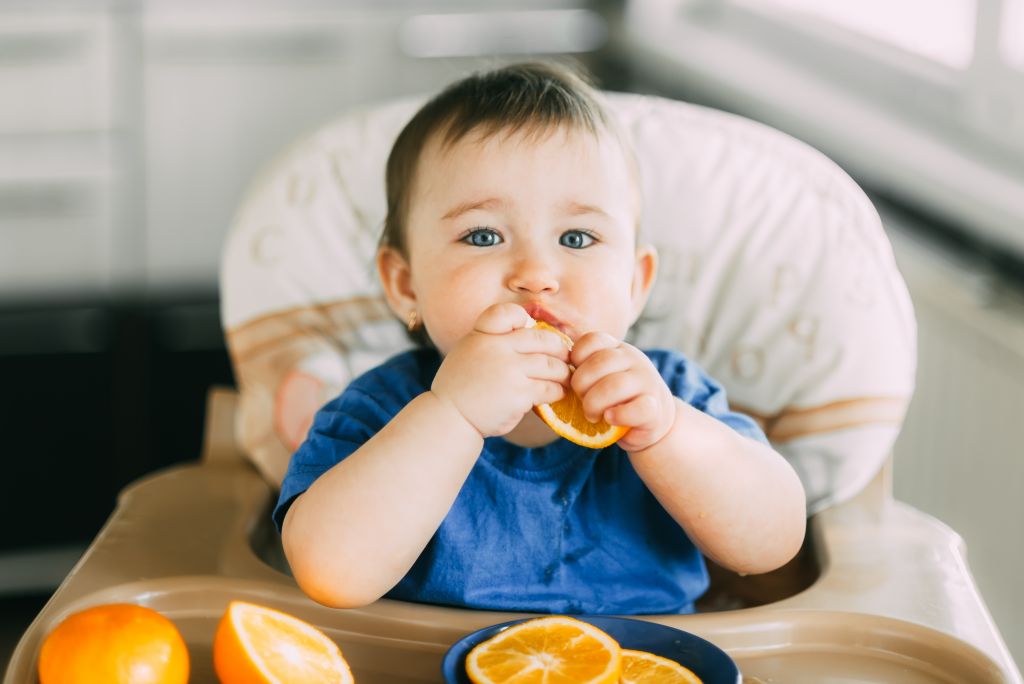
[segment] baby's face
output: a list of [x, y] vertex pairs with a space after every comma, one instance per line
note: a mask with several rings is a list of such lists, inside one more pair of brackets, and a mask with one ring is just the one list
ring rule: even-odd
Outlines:
[[472, 329], [481, 312], [495, 303], [513, 302], [524, 306], [533, 317], [549, 321], [573, 338], [596, 329], [622, 338], [642, 307], [653, 271], [653, 257], [643, 259], [636, 245], [637, 204], [635, 182], [619, 143], [612, 136], [560, 129], [538, 135], [499, 133], [483, 139], [472, 133], [445, 150], [435, 139], [425, 147], [418, 167], [406, 225], [408, 260], [418, 311], [434, 344], [443, 354]]

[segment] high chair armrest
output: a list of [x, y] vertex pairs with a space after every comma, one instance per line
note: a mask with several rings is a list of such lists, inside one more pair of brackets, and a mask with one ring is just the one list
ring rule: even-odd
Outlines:
[[754, 610], [827, 609], [890, 617], [927, 626], [957, 637], [989, 654], [1004, 668], [1009, 681], [1020, 683], [1022, 679], [976, 585], [967, 560], [967, 547], [958, 533], [934, 517], [893, 498], [892, 479], [892, 460], [891, 456], [873, 481], [853, 499], [815, 514], [809, 522], [808, 534], [813, 536], [812, 547], [817, 550], [821, 574], [809, 589], [786, 600]]
[[52, 599], [67, 604], [84, 595], [123, 583], [182, 576], [217, 575], [251, 578], [289, 584], [291, 579], [272, 569], [255, 557], [249, 541], [254, 526], [261, 516], [268, 515], [274, 499], [272, 490], [252, 466], [242, 461], [232, 463], [207, 461], [199, 464], [173, 467], [138, 480], [121, 491], [113, 514]]
[[201, 460], [205, 463], [240, 463], [245, 461], [245, 456], [236, 437], [236, 419], [240, 400], [239, 393], [231, 387], [216, 386], [211, 388], [207, 395], [206, 414]]
[[245, 458], [234, 438], [234, 426], [238, 397], [234, 390], [218, 387], [209, 392], [202, 459], [198, 464], [178, 465], [146, 476], [128, 485], [120, 492], [115, 509], [105, 525], [57, 593], [63, 600], [74, 599], [61, 593], [71, 591], [78, 595], [121, 582], [168, 576], [229, 574], [244, 569], [245, 575], [287, 581], [254, 556], [249, 541], [255, 521], [268, 514], [275, 497], [273, 490]]

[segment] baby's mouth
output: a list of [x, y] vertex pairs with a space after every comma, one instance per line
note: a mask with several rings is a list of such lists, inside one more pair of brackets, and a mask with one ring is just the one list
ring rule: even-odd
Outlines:
[[572, 337], [570, 326], [559, 320], [556, 316], [539, 304], [534, 303], [525, 305], [524, 306], [528, 314], [536, 321], [543, 321], [563, 333]]

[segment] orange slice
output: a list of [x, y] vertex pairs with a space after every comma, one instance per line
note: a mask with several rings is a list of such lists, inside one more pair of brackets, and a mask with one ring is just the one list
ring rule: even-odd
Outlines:
[[465, 666], [467, 674], [474, 684], [499, 684], [507, 682], [561, 682], [577, 684], [616, 684], [619, 680], [621, 657], [619, 644], [608, 634], [588, 623], [565, 616], [549, 616], [526, 621], [508, 628], [473, 648], [467, 656]]
[[[604, 448], [614, 443], [627, 433], [629, 428], [611, 425], [603, 420], [592, 422], [585, 417], [580, 397], [568, 387], [567, 394], [560, 400], [551, 404], [541, 404], [534, 407], [534, 411], [556, 434], [577, 444], [596, 449]], [[544, 321], [536, 321], [534, 327], [552, 331], [560, 335], [567, 347], [572, 350], [573, 342], [569, 337]]]
[[623, 684], [702, 684], [701, 680], [692, 671], [672, 660], [643, 651], [622, 649], [622, 670], [619, 682]]
[[239, 601], [231, 601], [218, 627], [213, 646], [215, 671], [222, 684], [283, 684], [294, 682], [309, 684], [351, 684], [354, 678], [339, 648], [331, 639], [311, 625], [291, 615], [262, 606]]

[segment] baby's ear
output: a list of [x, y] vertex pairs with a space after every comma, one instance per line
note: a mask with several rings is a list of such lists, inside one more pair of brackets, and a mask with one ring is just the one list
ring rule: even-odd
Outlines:
[[657, 252], [653, 245], [641, 245], [637, 247], [631, 293], [631, 298], [633, 309], [633, 320], [638, 319], [648, 299], [656, 276], [658, 263]]
[[410, 268], [407, 260], [395, 249], [391, 247], [381, 247], [378, 251], [376, 260], [378, 272], [389, 307], [403, 321], [409, 318], [410, 313], [417, 310], [417, 299], [412, 285]]

